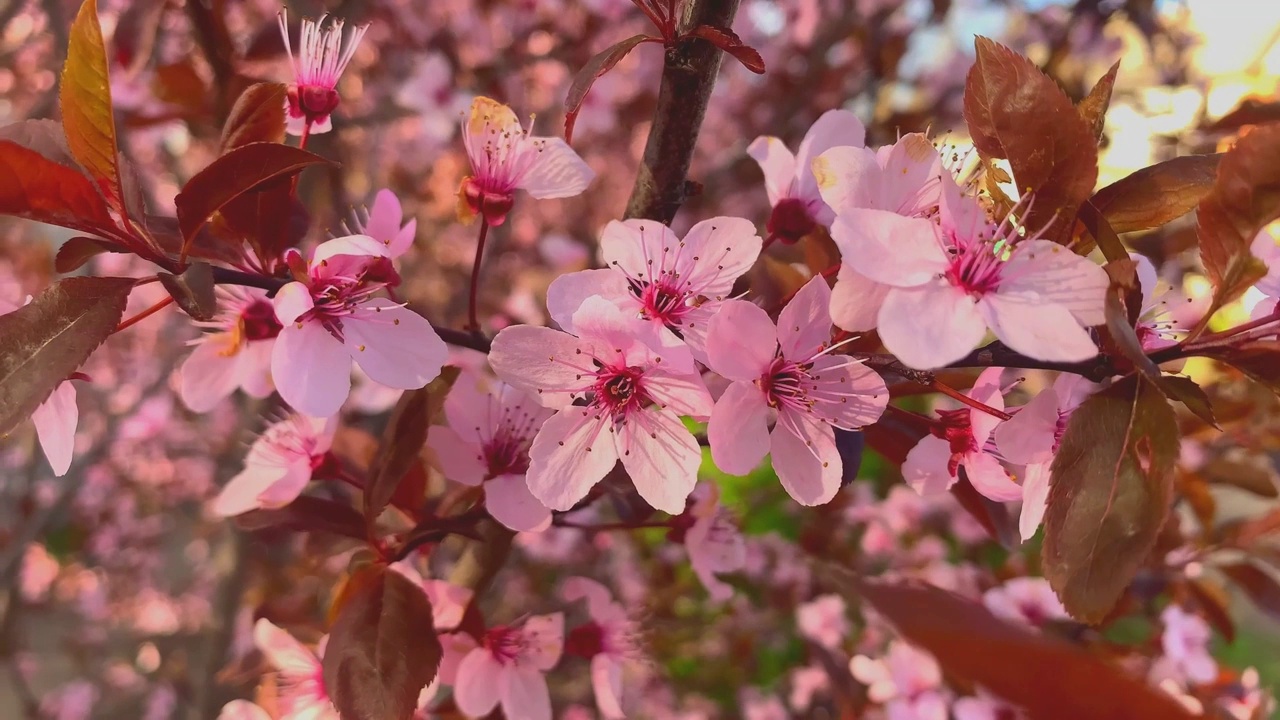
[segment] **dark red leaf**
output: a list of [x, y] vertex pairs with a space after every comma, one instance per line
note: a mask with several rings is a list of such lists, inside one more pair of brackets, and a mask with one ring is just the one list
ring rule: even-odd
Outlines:
[[175, 200], [179, 224], [185, 247], [189, 248], [197, 233], [214, 213], [239, 196], [278, 178], [291, 177], [307, 167], [330, 162], [321, 157], [294, 147], [275, 143], [261, 142], [241, 146], [220, 157], [190, 179]]
[[1228, 643], [1233, 643], [1235, 638], [1235, 626], [1229, 611], [1229, 599], [1223, 589], [1215, 583], [1211, 584], [1206, 579], [1193, 579], [1188, 581], [1187, 586], [1207, 621], [1220, 633]]
[[399, 573], [379, 564], [363, 566], [352, 573], [343, 592], [343, 603], [332, 626], [322, 663], [325, 688], [343, 720], [412, 720], [420, 691], [435, 677], [443, 652], [432, 622], [432, 607], [424, 591]]
[[730, 28], [708, 25], [700, 25], [689, 32], [688, 36], [701, 38], [710, 42], [739, 61], [742, 65], [755, 74], [763, 74], [766, 70], [764, 60], [755, 49], [744, 44], [740, 38]]
[[1220, 566], [1217, 568], [1246, 594], [1257, 608], [1275, 620], [1280, 620], [1280, 584], [1273, 575], [1248, 562], [1242, 562]]
[[1245, 98], [1240, 105], [1215, 122], [1209, 124], [1206, 129], [1216, 131], [1235, 131], [1247, 125], [1257, 125], [1280, 121], [1280, 101], [1262, 101], [1255, 98]]
[[112, 37], [112, 45], [116, 64], [125, 69], [129, 74], [141, 71], [151, 58], [164, 9], [167, 4], [166, 0], [133, 0], [119, 16]]
[[125, 253], [128, 249], [108, 241], [88, 237], [78, 236], [69, 239], [60, 247], [54, 262], [56, 271], [60, 273], [69, 273], [79, 268], [97, 255], [108, 252]]
[[202, 321], [212, 320], [216, 311], [216, 301], [212, 268], [207, 263], [197, 262], [191, 264], [184, 272], [177, 276], [163, 271], [158, 274], [161, 283], [174, 299], [179, 307], [195, 320]]
[[921, 584], [855, 583], [855, 592], [876, 608], [906, 639], [934, 655], [946, 675], [977, 685], [1021, 708], [1034, 720], [1192, 720], [1192, 716], [1170, 696], [1119, 668], [1066, 641], [999, 620], [979, 603], [940, 589]]
[[1043, 572], [1069, 612], [1083, 621], [1096, 623], [1107, 616], [1152, 549], [1172, 503], [1174, 469], [1179, 450], [1179, 432], [1171, 406], [1156, 387], [1143, 376], [1131, 376], [1090, 397], [1071, 416], [1051, 468], [1051, 480], [1042, 557]]
[[1017, 548], [1021, 543], [1016, 519], [1009, 511], [1005, 504], [990, 500], [977, 491], [966, 477], [951, 486], [950, 492], [970, 515], [981, 524], [991, 538], [1006, 548]]
[[246, 89], [237, 99], [224, 125], [220, 145], [222, 154], [241, 146], [256, 142], [283, 143], [285, 136], [285, 105], [287, 94], [286, 85], [279, 83], [257, 83]]
[[68, 167], [8, 140], [0, 140], [0, 179], [0, 213], [21, 217], [89, 232], [99, 232], [103, 229], [114, 230], [115, 225], [104, 199], [92, 181], [78, 169]]
[[660, 42], [660, 39], [641, 34], [620, 41], [592, 57], [575, 76], [567, 94], [565, 102], [565, 133], [566, 143], [572, 140], [572, 131], [582, 104], [595, 81], [610, 70], [638, 45], [647, 42]]
[[[213, 235], [207, 226], [197, 232], [194, 242], [188, 249], [188, 257], [234, 264], [242, 261], [243, 257], [240, 245], [226, 242]], [[179, 255], [183, 246], [177, 218], [149, 215], [145, 219], [148, 230], [158, 246], [168, 255]]]
[[61, 382], [65, 381], [114, 330], [122, 316], [128, 295], [137, 281], [131, 278], [76, 277], [60, 280], [35, 297], [32, 303], [0, 317], [0, 437], [9, 432], [35, 410]]
[[97, 12], [96, 0], [84, 0], [70, 29], [67, 56], [61, 76], [60, 103], [66, 140], [71, 153], [96, 181], [112, 208], [122, 213], [126, 211], [118, 163], [118, 146], [115, 130], [106, 52]]
[[1105, 123], [1105, 115], [1108, 109], [1120, 63], [1118, 60], [1097, 82], [1086, 97], [1077, 104], [1077, 110], [1092, 130], [1094, 137], [1100, 139], [1102, 135]]
[[1157, 228], [1192, 211], [1213, 187], [1221, 154], [1182, 156], [1139, 170], [1100, 190], [1093, 196], [1092, 203], [1110, 224], [1115, 232], [1123, 233]]
[[372, 523], [383, 511], [412, 465], [421, 462], [419, 456], [426, 443], [429, 426], [440, 413], [446, 396], [459, 375], [458, 367], [449, 366], [444, 368], [439, 376], [425, 387], [404, 393], [399, 400], [385, 431], [377, 452], [370, 466], [370, 481], [365, 492], [365, 512], [368, 522]]
[[1214, 347], [1197, 353], [1231, 365], [1275, 393], [1280, 394], [1280, 341], [1253, 341], [1239, 346]]
[[1061, 243], [1068, 243], [1073, 231], [1072, 221], [1080, 204], [1091, 195], [1097, 176], [1097, 143], [1089, 123], [1078, 112], [1061, 88], [1026, 58], [984, 37], [976, 38], [977, 59], [966, 80], [963, 112], [975, 145], [981, 156], [1008, 159], [1019, 192], [1033, 191], [1036, 203], [1024, 222], [1034, 232], [1047, 227], [1045, 238]]
[[349, 505], [322, 498], [304, 495], [282, 508], [254, 510], [236, 517], [237, 526], [247, 531], [253, 531], [277, 528], [305, 532], [324, 532], [363, 541], [368, 539], [363, 517]]
[[188, 57], [177, 62], [160, 65], [154, 69], [151, 89], [157, 99], [180, 108], [189, 115], [195, 115], [207, 109], [212, 96], [207, 81], [197, 68], [194, 58]]
[[279, 257], [286, 248], [295, 246], [305, 235], [310, 220], [306, 208], [292, 193], [292, 178], [280, 177], [262, 184], [258, 187], [235, 198], [222, 207], [217, 218], [207, 229], [213, 230], [213, 234], [228, 240], [236, 247], [244, 240], [250, 244], [258, 258], [267, 261]]
[[1280, 532], [1280, 508], [1276, 508], [1257, 516], [1235, 520], [1222, 526], [1218, 532], [1224, 545], [1244, 549], [1250, 549], [1261, 540]]

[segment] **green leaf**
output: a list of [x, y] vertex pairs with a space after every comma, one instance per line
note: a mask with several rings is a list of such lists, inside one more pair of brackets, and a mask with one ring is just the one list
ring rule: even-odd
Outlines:
[[1143, 376], [1131, 376], [1092, 396], [1072, 414], [1052, 465], [1042, 558], [1043, 572], [1069, 612], [1077, 618], [1094, 624], [1104, 619], [1124, 592], [1153, 547], [1172, 503], [1174, 469], [1179, 451], [1178, 426], [1172, 408], [1157, 388]]
[[77, 277], [61, 280], [42, 292], [29, 304], [0, 318], [0, 435], [8, 433], [20, 422], [29, 417], [57, 386], [75, 372], [89, 356], [115, 329], [123, 314], [127, 298], [137, 280], [130, 278]]
[[84, 0], [70, 29], [67, 56], [61, 78], [60, 101], [67, 144], [72, 155], [98, 183], [111, 207], [122, 214], [126, 214], [122, 181], [118, 165], [118, 146], [113, 114], [106, 50], [98, 18], [96, 0]]
[[365, 490], [365, 516], [371, 524], [387, 506], [400, 483], [414, 464], [420, 462], [419, 456], [427, 440], [429, 427], [442, 410], [445, 398], [461, 373], [458, 367], [448, 366], [443, 368], [440, 375], [425, 387], [404, 393], [397, 404], [370, 467], [370, 480]]

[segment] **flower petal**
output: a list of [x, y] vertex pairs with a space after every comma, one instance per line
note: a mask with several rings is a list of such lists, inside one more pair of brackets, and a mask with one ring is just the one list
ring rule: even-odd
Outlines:
[[831, 292], [824, 277], [815, 276], [797, 291], [792, 299], [780, 312], [777, 327], [778, 340], [784, 356], [791, 361], [802, 362], [814, 356], [830, 343], [832, 326], [830, 316], [830, 304]]
[[1050, 488], [1050, 463], [1035, 463], [1025, 467], [1022, 488], [1022, 507], [1020, 512], [1019, 527], [1021, 537], [1024, 542], [1033, 537], [1042, 520], [1047, 508], [1047, 501]]
[[764, 393], [751, 382], [732, 382], [717, 401], [707, 427], [707, 435], [710, 445], [712, 457], [717, 467], [725, 473], [742, 476], [748, 474], [758, 466], [769, 450], [768, 409]]
[[477, 648], [468, 653], [458, 666], [453, 690], [455, 703], [460, 711], [469, 716], [478, 718], [488, 716], [499, 703], [499, 687], [507, 670], [486, 648]]
[[514, 474], [504, 474], [485, 482], [485, 507], [494, 518], [507, 527], [518, 532], [534, 532], [543, 530], [550, 526], [551, 512], [534, 497], [529, 489], [524, 475]]
[[750, 302], [739, 300], [725, 301], [718, 314], [710, 320], [707, 339], [708, 364], [711, 369], [730, 380], [748, 382], [753, 382], [763, 375], [774, 358], [778, 347], [776, 330], [772, 321], [764, 310]]
[[966, 455], [962, 464], [969, 481], [978, 492], [992, 500], [1003, 502], [1020, 499], [1022, 495], [1022, 488], [1013, 480], [1000, 462], [991, 454], [982, 451]]
[[372, 206], [369, 210], [367, 221], [364, 225], [364, 233], [385, 245], [390, 246], [400, 232], [403, 215], [401, 203], [396, 195], [390, 189], [382, 189], [377, 192]]
[[499, 675], [499, 691], [503, 710], [506, 717], [527, 720], [552, 720], [552, 710], [548, 687], [544, 675], [536, 669], [513, 664]]
[[840, 488], [843, 468], [843, 464], [836, 446], [831, 426], [813, 417], [790, 410], [784, 410], [779, 413], [778, 422], [772, 433], [770, 447], [775, 470], [784, 489], [800, 504], [810, 506], [825, 504], [833, 498]]
[[1046, 389], [1017, 411], [1011, 419], [1000, 424], [995, 431], [996, 443], [1003, 457], [1013, 464], [1023, 465], [1031, 463], [1042, 462], [1051, 457], [1055, 442], [1055, 436], [1059, 415], [1059, 397], [1053, 389]]
[[875, 328], [882, 303], [892, 286], [876, 282], [857, 272], [850, 264], [842, 264], [837, 274], [837, 278], [831, 294], [830, 314], [834, 325], [850, 332], [865, 332]]
[[[863, 123], [854, 113], [841, 109], [833, 109], [827, 111], [814, 122], [800, 144], [796, 156], [797, 173], [796, 196], [806, 200], [814, 200], [821, 199], [812, 167], [813, 161], [829, 149], [843, 146], [860, 147], [864, 145], [866, 132]], [[824, 224], [830, 223], [831, 217], [818, 218]]]
[[959, 479], [948, 472], [948, 465], [952, 455], [950, 447], [946, 440], [929, 435], [921, 439], [909, 452], [902, 466], [902, 474], [905, 482], [918, 493], [923, 496], [936, 495], [946, 491]]
[[1036, 294], [1028, 292], [1015, 293], [1001, 288], [998, 292], [988, 294], [980, 300], [977, 307], [996, 336], [1013, 350], [1038, 360], [1047, 361], [1077, 362], [1095, 357], [1098, 353], [1097, 345], [1066, 307], [1046, 300]]
[[448, 357], [448, 348], [425, 318], [384, 298], [376, 298], [363, 303], [359, 313], [345, 319], [343, 327], [345, 345], [352, 358], [372, 380], [386, 386], [399, 389], [414, 389], [422, 387], [438, 376]]
[[753, 223], [743, 218], [719, 216], [698, 223], [689, 230], [682, 241], [670, 251], [675, 256], [666, 260], [666, 268], [675, 270], [683, 288], [710, 299], [721, 300], [730, 295], [735, 281], [754, 265], [762, 249], [762, 240], [757, 234]]
[[447, 479], [472, 487], [480, 485], [489, 471], [481, 449], [472, 436], [463, 437], [451, 427], [443, 426], [432, 426], [426, 443], [434, 451], [437, 462], [441, 471]]
[[290, 282], [282, 287], [272, 300], [276, 316], [280, 323], [285, 326], [292, 324], [300, 317], [314, 307], [314, 302], [309, 289], [301, 282]]
[[269, 465], [248, 464], [242, 471], [230, 479], [212, 503], [212, 512], [221, 517], [230, 517], [263, 507], [261, 500], [262, 494], [275, 483], [285, 476], [288, 471], [286, 466], [278, 465]]
[[579, 407], [566, 407], [548, 419], [536, 436], [530, 449], [530, 465], [527, 475], [528, 486], [533, 495], [545, 506], [553, 510], [569, 510], [616, 464], [617, 456], [612, 435], [606, 427], [611, 419], [592, 415], [590, 410]]
[[902, 136], [882, 159], [883, 183], [879, 207], [905, 215], [921, 215], [938, 206], [940, 199], [941, 185], [938, 180], [942, 172], [942, 159], [938, 151], [923, 133], [911, 133]]
[[264, 618], [256, 621], [253, 631], [253, 636], [255, 644], [273, 666], [285, 676], [309, 679], [319, 671], [320, 663], [315, 654], [306, 648], [287, 632]]
[[36, 429], [38, 441], [55, 475], [61, 477], [68, 471], [73, 457], [78, 416], [75, 386], [67, 380], [57, 386], [47, 399], [38, 406], [31, 417]]
[[533, 138], [540, 146], [533, 150], [538, 156], [533, 165], [517, 182], [516, 187], [524, 189], [534, 198], [543, 199], [564, 198], [578, 195], [584, 191], [595, 177], [595, 173], [569, 145], [559, 138]]
[[947, 257], [939, 240], [934, 223], [927, 219], [906, 217], [888, 211], [869, 209], [855, 209], [840, 214], [832, 224], [831, 235], [840, 251], [843, 261], [852, 264], [855, 270], [873, 280], [897, 287], [913, 287], [927, 282], [937, 277], [947, 268]]
[[339, 341], [317, 322], [304, 322], [300, 328], [295, 324], [286, 324], [277, 339], [272, 355], [272, 379], [281, 397], [291, 406], [302, 413], [318, 417], [327, 417], [337, 413], [350, 392], [351, 359]]
[[547, 289], [547, 308], [553, 320], [566, 332], [575, 333], [572, 317], [581, 307], [585, 300], [593, 296], [600, 296], [619, 305], [636, 303], [635, 299], [629, 290], [625, 276], [615, 269], [598, 269], [573, 272], [558, 276]]
[[811, 162], [811, 170], [815, 178], [816, 188], [827, 205], [838, 215], [857, 209], [872, 208], [882, 209], [880, 199], [884, 182], [883, 172], [873, 151], [867, 148], [849, 146], [831, 148], [817, 155]]
[[1088, 327], [1105, 324], [1105, 295], [1109, 285], [1109, 278], [1102, 267], [1087, 258], [1076, 254], [1062, 245], [1045, 240], [1036, 240], [1019, 244], [1006, 264], [1002, 274], [1001, 292], [1009, 291], [1015, 294], [1034, 293], [1046, 302], [1058, 305], [1068, 310], [1080, 325]]
[[684, 511], [686, 502], [695, 485], [702, 455], [697, 442], [689, 431], [676, 416], [669, 412], [647, 409], [629, 416], [617, 431], [617, 454], [641, 497], [654, 508], [676, 516]]
[[201, 413], [208, 412], [233, 393], [240, 383], [241, 354], [248, 346], [237, 348], [234, 355], [225, 355], [227, 336], [220, 334], [211, 334], [203, 337], [180, 367], [179, 393], [185, 405], [194, 412]]
[[924, 370], [942, 367], [960, 359], [976, 347], [986, 334], [986, 324], [971, 296], [942, 279], [916, 288], [894, 288], [886, 296], [878, 318], [878, 332], [887, 349], [908, 367]]
[[680, 242], [671, 229], [665, 225], [654, 221], [633, 219], [624, 221], [610, 221], [602, 232], [600, 240], [601, 257], [606, 265], [622, 270], [629, 278], [650, 279], [651, 273], [656, 271], [665, 248], [671, 248], [666, 252], [673, 252]]
[[590, 346], [569, 334], [544, 327], [518, 325], [503, 329], [494, 338], [489, 358], [490, 364], [495, 372], [504, 382], [537, 398], [546, 407], [561, 407], [571, 402], [571, 393], [584, 389], [590, 382], [585, 376], [593, 371], [589, 354]]
[[796, 169], [796, 158], [780, 139], [770, 136], [759, 136], [747, 147], [747, 154], [759, 164], [764, 176], [764, 181], [770, 205], [776, 205], [779, 200], [789, 196]]
[[591, 658], [590, 669], [593, 689], [597, 707], [605, 720], [623, 720], [626, 716], [622, 708], [622, 696], [623, 688], [622, 667], [620, 663], [607, 653], [600, 653]]
[[270, 716], [259, 706], [247, 700], [234, 700], [223, 706], [217, 720], [271, 720]]
[[667, 368], [654, 367], [645, 371], [643, 385], [646, 394], [656, 402], [665, 410], [678, 416], [691, 416], [699, 420], [704, 420], [712, 414], [713, 400], [700, 374], [692, 373], [688, 374], [674, 372]]
[[524, 639], [520, 660], [529, 664], [541, 671], [549, 671], [557, 664], [562, 654], [564, 645], [564, 614], [558, 612], [545, 615], [533, 615], [528, 618], [521, 629]]
[[810, 396], [818, 400], [812, 408], [813, 414], [824, 421], [845, 429], [856, 429], [872, 424], [879, 419], [888, 403], [889, 394], [883, 379], [875, 372], [856, 360], [844, 355], [825, 355], [814, 359], [810, 373], [816, 386], [810, 392]]

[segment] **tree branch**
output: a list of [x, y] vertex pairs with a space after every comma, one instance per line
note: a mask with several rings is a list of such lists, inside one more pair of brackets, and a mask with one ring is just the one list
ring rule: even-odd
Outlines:
[[[675, 47], [667, 49], [657, 106], [643, 157], [625, 214], [626, 218], [645, 218], [669, 224], [689, 194], [687, 176], [699, 132], [724, 53], [708, 41], [694, 38], [683, 40]], [[693, 0], [688, 3], [679, 30], [685, 32], [700, 25], [731, 26], [740, 0]]]

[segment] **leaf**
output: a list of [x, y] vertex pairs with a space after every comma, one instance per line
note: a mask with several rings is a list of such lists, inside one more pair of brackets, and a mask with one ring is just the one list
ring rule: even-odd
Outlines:
[[1219, 566], [1217, 568], [1246, 594], [1257, 608], [1275, 620], [1280, 620], [1280, 586], [1274, 576], [1249, 562], [1242, 562]]
[[431, 605], [424, 591], [399, 573], [379, 564], [363, 566], [353, 573], [343, 593], [344, 603], [332, 626], [322, 663], [324, 683], [331, 699], [343, 720], [410, 720], [414, 714], [420, 692], [436, 675], [443, 652], [441, 644], [433, 626]]
[[122, 186], [117, 160], [118, 153], [105, 45], [98, 19], [96, 0], [84, 0], [70, 29], [67, 56], [61, 76], [60, 99], [65, 135], [70, 152], [97, 182], [111, 207], [122, 214], [127, 214], [124, 206]]
[[836, 428], [834, 432], [835, 445], [842, 462], [842, 471], [841, 486], [846, 486], [856, 480], [861, 466], [865, 444], [865, 439], [861, 431], [853, 430], [853, 431]]
[[1280, 121], [1280, 101], [1264, 101], [1251, 97], [1243, 100], [1240, 105], [1218, 120], [1209, 124], [1205, 129], [1213, 131], [1235, 131], [1246, 125], [1258, 125], [1273, 122]]
[[1031, 720], [1191, 720], [1192, 716], [1170, 696], [1067, 641], [1001, 621], [980, 604], [950, 592], [921, 584], [855, 581], [855, 591], [896, 627], [904, 638], [932, 654], [946, 675], [981, 687], [1023, 709]]
[[1111, 225], [1115, 232], [1124, 233], [1158, 228], [1196, 208], [1213, 186], [1221, 154], [1206, 154], [1177, 157], [1137, 171], [1098, 191], [1092, 198], [1092, 203]]
[[151, 86], [152, 92], [157, 99], [180, 108], [183, 112], [194, 115], [206, 109], [212, 96], [208, 83], [198, 69], [192, 57], [188, 57], [178, 62], [160, 65], [155, 68]]
[[258, 258], [266, 262], [279, 257], [289, 247], [295, 246], [305, 235], [310, 222], [305, 206], [293, 196], [291, 177], [281, 177], [263, 183], [258, 187], [235, 198], [222, 207], [216, 220], [209, 226], [217, 236], [232, 239], [236, 243], [247, 240]]
[[59, 273], [70, 273], [81, 267], [94, 257], [105, 252], [127, 253], [127, 249], [114, 243], [89, 237], [78, 236], [68, 239], [59, 249], [54, 259], [55, 270]]
[[287, 89], [283, 83], [257, 83], [247, 88], [237, 99], [228, 116], [223, 128], [220, 144], [222, 155], [238, 147], [257, 142], [283, 143], [285, 136], [285, 108]]
[[1190, 378], [1178, 376], [1162, 376], [1158, 384], [1161, 391], [1169, 398], [1179, 401], [1191, 412], [1208, 424], [1216, 428], [1218, 427], [1217, 421], [1214, 415], [1211, 402], [1207, 394], [1201, 387]]
[[1280, 497], [1280, 490], [1276, 485], [1274, 464], [1266, 454], [1251, 454], [1240, 448], [1230, 448], [1224, 453], [1210, 460], [1198, 470], [1208, 483], [1234, 486], [1262, 497], [1272, 498]]
[[1229, 364], [1275, 393], [1280, 395], [1280, 341], [1267, 340], [1250, 342], [1237, 346], [1227, 346], [1213, 347], [1198, 351], [1197, 354]]
[[565, 142], [571, 142], [573, 128], [582, 104], [595, 81], [614, 67], [633, 49], [640, 44], [647, 42], [662, 42], [659, 38], [639, 34], [618, 42], [593, 56], [574, 77], [565, 100]]
[[101, 232], [105, 228], [114, 231], [115, 225], [104, 199], [91, 180], [78, 169], [69, 167], [9, 140], [0, 140], [0, 189], [0, 213], [90, 232]]
[[429, 426], [440, 413], [446, 396], [460, 374], [459, 367], [448, 366], [443, 368], [440, 375], [425, 387], [404, 393], [396, 406], [371, 465], [369, 476], [371, 480], [365, 491], [365, 514], [369, 523], [373, 522], [387, 506], [400, 483], [414, 463], [420, 462], [419, 455], [426, 443]]
[[1021, 542], [1017, 521], [1004, 503], [993, 501], [978, 492], [966, 475], [951, 486], [950, 491], [962, 508], [972, 516], [986, 531], [990, 537], [1005, 548], [1012, 549], [1019, 547]]
[[1221, 586], [1203, 579], [1192, 579], [1187, 582], [1187, 586], [1205, 618], [1224, 638], [1229, 643], [1234, 643], [1236, 633], [1234, 624], [1229, 612], [1229, 599]]
[[247, 531], [254, 531], [277, 528], [305, 532], [323, 532], [365, 541], [369, 538], [361, 514], [348, 505], [323, 498], [303, 495], [281, 508], [255, 510], [235, 517], [237, 527]]
[[977, 59], [967, 76], [964, 98], [964, 116], [977, 151], [983, 156], [1008, 159], [1020, 194], [1030, 190], [1036, 199], [1031, 211], [1022, 221], [1031, 232], [1044, 230], [1044, 238], [1064, 244], [1070, 239], [1078, 206], [1091, 195], [1097, 175], [1097, 143], [1089, 123], [1081, 116], [1061, 88], [1026, 58], [986, 38], [976, 38]]
[[232, 200], [274, 179], [293, 176], [309, 166], [328, 163], [324, 158], [294, 147], [275, 143], [259, 142], [238, 147], [215, 160], [189, 180], [175, 199], [179, 225], [184, 243], [184, 255], [198, 232], [212, 215]]
[[137, 280], [130, 278], [75, 277], [58, 281], [41, 293], [29, 304], [0, 318], [0, 436], [8, 433], [20, 422], [28, 418], [59, 384], [75, 373], [93, 351], [114, 331], [124, 311], [127, 298]]
[[1044, 574], [1072, 616], [1093, 624], [1106, 617], [1152, 549], [1170, 508], [1179, 442], [1177, 421], [1166, 399], [1145, 376], [1131, 376], [1092, 396], [1072, 414], [1052, 465], [1042, 558]]
[[1118, 60], [1097, 82], [1086, 97], [1077, 104], [1076, 109], [1092, 130], [1095, 139], [1100, 139], [1104, 130], [1105, 120], [1105, 115], [1108, 109], [1120, 63]]
[[739, 61], [746, 69], [756, 74], [764, 74], [766, 70], [764, 60], [755, 49], [744, 44], [738, 35], [727, 27], [703, 24], [693, 29], [687, 36], [701, 38], [710, 42]]
[[165, 272], [158, 273], [159, 280], [183, 311], [197, 321], [212, 320], [216, 311], [216, 299], [214, 289], [214, 282], [211, 265], [201, 262], [192, 263], [181, 275], [175, 275]]
[[[188, 257], [219, 261], [231, 265], [243, 262], [243, 254], [240, 246], [220, 240], [206, 227], [197, 232], [195, 239], [188, 252]], [[183, 244], [177, 219], [173, 217], [146, 215], [145, 220], [149, 232], [159, 248], [166, 254], [175, 256], [180, 254]]]
[[1223, 545], [1244, 549], [1249, 549], [1261, 540], [1280, 532], [1280, 507], [1257, 516], [1235, 520], [1222, 526], [1218, 531]]
[[1212, 302], [1192, 336], [1203, 330], [1214, 311], [1242, 294], [1267, 273], [1265, 264], [1249, 252], [1250, 245], [1255, 236], [1268, 224], [1280, 216], [1280, 164], [1274, 160], [1280, 156], [1280, 123], [1258, 128], [1243, 137], [1221, 159], [1213, 189], [1199, 204], [1197, 233], [1199, 237], [1202, 263], [1214, 287]]

